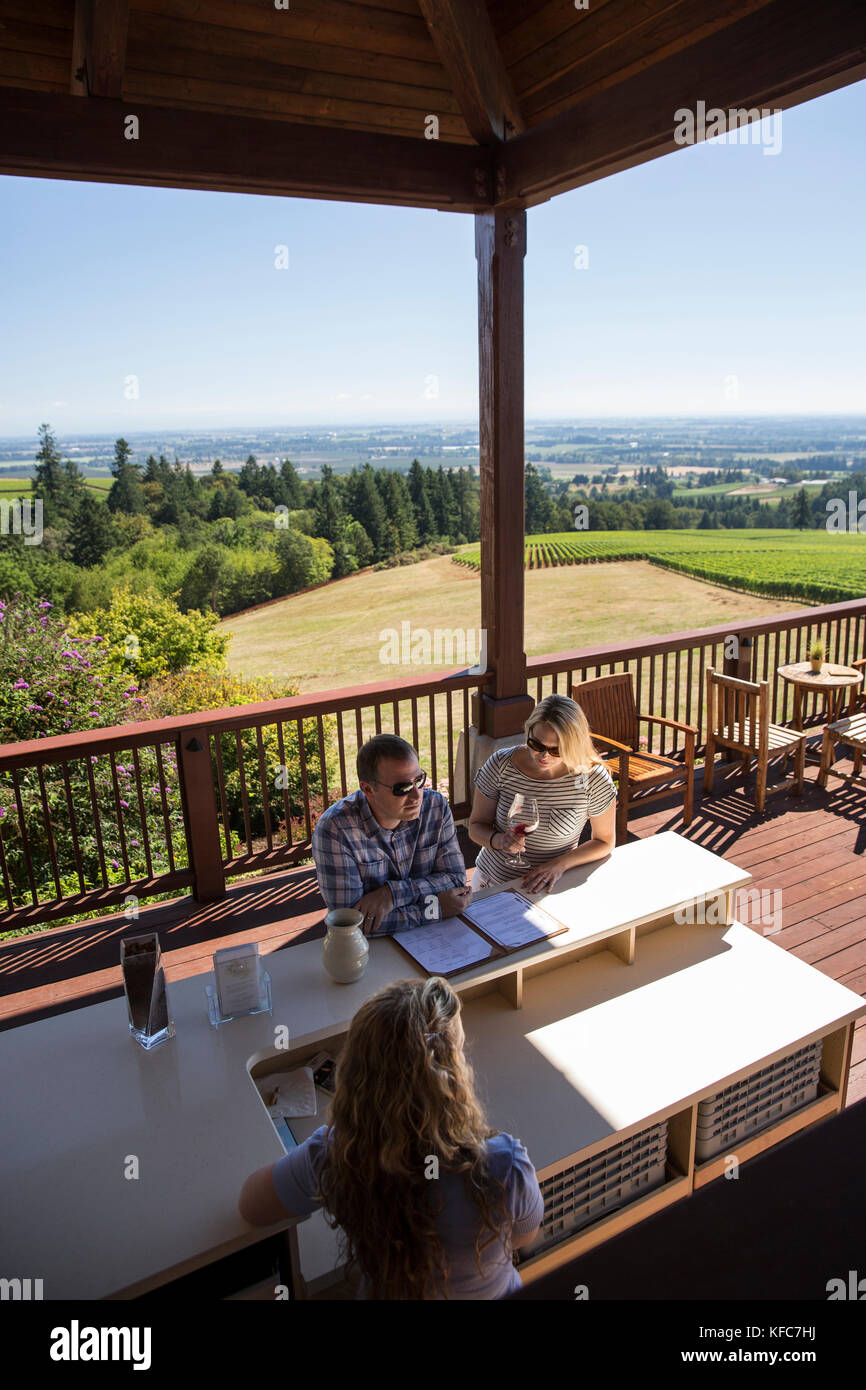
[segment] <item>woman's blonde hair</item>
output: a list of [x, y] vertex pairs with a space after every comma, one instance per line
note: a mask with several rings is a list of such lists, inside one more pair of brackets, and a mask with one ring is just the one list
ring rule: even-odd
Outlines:
[[437, 1215], [441, 1208], [439, 1171], [461, 1173], [466, 1194], [478, 1209], [481, 1222], [474, 1249], [481, 1274], [481, 1251], [494, 1241], [510, 1237], [511, 1221], [503, 1184], [490, 1174], [485, 1141], [495, 1135], [474, 1092], [474, 1076], [464, 1056], [456, 1024], [461, 1002], [445, 979], [435, 976], [427, 979], [393, 982], [363, 1004], [353, 1018], [337, 1068], [335, 1094], [331, 1104], [326, 1155], [319, 1173], [319, 1195], [333, 1225], [341, 1228], [345, 1257], [361, 1269], [375, 1298], [421, 1299], [447, 1295], [448, 1261], [437, 1231]]
[[603, 760], [593, 744], [586, 716], [578, 704], [570, 698], [559, 694], [551, 694], [543, 699], [532, 711], [525, 724], [525, 732], [528, 737], [534, 726], [540, 723], [547, 723], [557, 730], [558, 738], [559, 756], [569, 770], [575, 772], [588, 771], [593, 765], [602, 764]]

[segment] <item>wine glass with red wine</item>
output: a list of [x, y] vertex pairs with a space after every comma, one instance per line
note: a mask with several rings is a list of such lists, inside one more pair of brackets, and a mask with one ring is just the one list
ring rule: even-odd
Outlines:
[[[537, 829], [539, 822], [538, 804], [534, 798], [517, 793], [512, 801], [507, 820], [509, 830], [516, 835], [525, 835]], [[528, 869], [532, 866], [521, 851], [520, 853], [506, 855], [506, 861], [511, 868]]]

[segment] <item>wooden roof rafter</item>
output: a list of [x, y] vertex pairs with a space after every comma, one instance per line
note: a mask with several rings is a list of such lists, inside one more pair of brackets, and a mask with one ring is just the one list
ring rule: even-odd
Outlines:
[[118, 99], [122, 96], [129, 22], [130, 0], [75, 0], [72, 60], [70, 79], [70, 92], [75, 95]]
[[471, 135], [480, 145], [492, 145], [522, 132], [526, 126], [486, 8], [475, 0], [417, 0], [425, 19]]

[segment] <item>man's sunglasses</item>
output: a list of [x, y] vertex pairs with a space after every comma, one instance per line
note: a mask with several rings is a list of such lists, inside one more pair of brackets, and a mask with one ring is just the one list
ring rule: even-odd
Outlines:
[[559, 757], [559, 750], [558, 746], [547, 746], [529, 735], [526, 741], [529, 748], [538, 753], [547, 753], [554, 757]]
[[412, 781], [396, 783], [391, 786], [377, 781], [377, 784], [384, 786], [394, 795], [400, 797], [408, 796], [416, 788], [420, 789], [425, 785], [427, 777], [427, 772], [420, 772]]

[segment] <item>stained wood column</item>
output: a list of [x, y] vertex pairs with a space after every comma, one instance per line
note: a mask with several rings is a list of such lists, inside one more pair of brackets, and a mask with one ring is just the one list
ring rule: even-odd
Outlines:
[[475, 216], [478, 293], [480, 394], [481, 623], [487, 634], [488, 668], [495, 672], [493, 681], [473, 706], [473, 718], [479, 731], [495, 738], [520, 731], [535, 702], [526, 693], [526, 660], [524, 648], [524, 311], [523, 263], [526, 250], [526, 210], [487, 210]]

